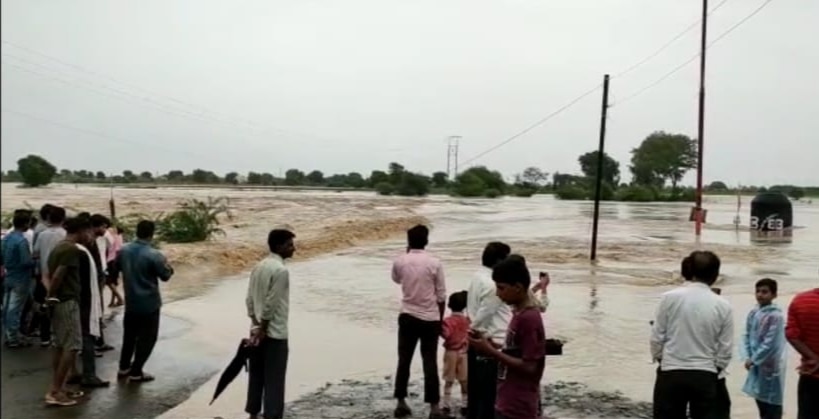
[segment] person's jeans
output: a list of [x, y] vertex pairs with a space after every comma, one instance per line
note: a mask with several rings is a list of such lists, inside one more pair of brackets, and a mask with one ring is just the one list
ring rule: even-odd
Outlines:
[[284, 411], [284, 407], [286, 372], [289, 352], [288, 341], [279, 339], [264, 338], [257, 347], [252, 350], [249, 359], [249, 375], [246, 408], [246, 413], [258, 416], [264, 406], [263, 416], [266, 419], [282, 419]]
[[690, 419], [718, 419], [718, 383], [717, 374], [709, 371], [687, 370], [658, 371], [655, 384], [653, 401], [654, 411], [653, 418], [658, 419], [688, 419], [687, 409], [690, 409]]
[[6, 343], [18, 343], [20, 339], [20, 328], [23, 309], [31, 294], [31, 288], [33, 281], [29, 280], [25, 281], [10, 281], [6, 277], [4, 285], [3, 320], [6, 338]]
[[467, 352], [468, 372], [468, 394], [467, 419], [493, 419], [496, 415], [495, 408], [495, 404], [497, 385], [497, 361], [491, 359], [479, 357], [471, 347]]
[[151, 354], [157, 341], [160, 321], [160, 312], [158, 309], [156, 312], [147, 314], [126, 312], [123, 321], [123, 341], [121, 353], [119, 369], [122, 371], [130, 370], [129, 376], [134, 377], [138, 377], [143, 375], [143, 368]]
[[408, 394], [408, 388], [412, 359], [419, 341], [423, 365], [425, 394], [424, 401], [430, 404], [436, 404], [440, 402], [440, 380], [438, 374], [437, 354], [438, 348], [438, 341], [441, 329], [441, 321], [426, 321], [418, 319], [408, 314], [401, 314], [398, 319], [398, 363], [395, 381], [394, 398], [399, 399], [405, 399]]
[[819, 418], [819, 394], [819, 378], [805, 375], [801, 375], [799, 379], [798, 388], [798, 408], [797, 419], [812, 419]]
[[782, 419], [783, 415], [783, 407], [780, 405], [776, 405], [763, 402], [756, 400], [756, 402], [759, 411], [760, 419]]

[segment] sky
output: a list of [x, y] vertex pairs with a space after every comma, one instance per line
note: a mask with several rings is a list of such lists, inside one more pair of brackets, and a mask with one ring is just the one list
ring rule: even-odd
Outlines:
[[[279, 175], [291, 167], [332, 173], [384, 169], [393, 161], [426, 174], [446, 169], [448, 136], [459, 135], [459, 169], [480, 163], [510, 176], [534, 165], [547, 172], [579, 173], [578, 155], [597, 149], [602, 94], [599, 89], [535, 128], [491, 152], [484, 153], [600, 85], [606, 72], [612, 77], [606, 152], [618, 160], [627, 180], [630, 151], [655, 130], [697, 136], [698, 60], [656, 84], [659, 79], [698, 54], [699, 32], [695, 27], [654, 57], [627, 74], [619, 74], [648, 57], [699, 20], [702, 5], [691, 0], [343, 0], [247, 0], [232, 2], [211, 0], [69, 1], [3, 0], [2, 5], [2, 170], [15, 169], [18, 158], [37, 153], [61, 168], [107, 172], [209, 169], [218, 173], [258, 171]], [[819, 84], [814, 77], [819, 73], [819, 1], [771, 0], [767, 7], [708, 49], [704, 182], [720, 180], [732, 185], [819, 184]], [[709, 17], [709, 40], [715, 39], [767, 0], [727, 0]], [[693, 184], [693, 171], [684, 181]]]

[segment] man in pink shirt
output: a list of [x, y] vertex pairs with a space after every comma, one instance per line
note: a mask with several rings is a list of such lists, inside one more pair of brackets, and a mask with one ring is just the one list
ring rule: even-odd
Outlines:
[[401, 418], [411, 416], [412, 412], [406, 402], [411, 363], [419, 339], [423, 365], [425, 390], [424, 401], [430, 404], [430, 419], [439, 419], [444, 417], [439, 406], [440, 398], [440, 384], [438, 374], [437, 356], [438, 344], [446, 298], [445, 280], [441, 261], [424, 251], [428, 243], [429, 229], [425, 226], [419, 225], [407, 230], [408, 246], [407, 253], [396, 259], [392, 269], [392, 280], [401, 286], [403, 298], [398, 323], [398, 364], [396, 376], [394, 397], [398, 400], [394, 417]]

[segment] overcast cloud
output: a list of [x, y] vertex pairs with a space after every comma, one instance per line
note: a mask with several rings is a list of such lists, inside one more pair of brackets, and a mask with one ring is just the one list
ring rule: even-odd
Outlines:
[[[454, 0], [218, 1], [214, 0], [68, 1], [3, 0], [2, 5], [2, 169], [15, 168], [17, 159], [30, 152], [42, 155], [60, 167], [121, 173], [122, 169], [160, 171], [201, 167], [219, 172], [267, 171], [276, 174], [291, 167], [328, 173], [373, 170], [398, 160], [410, 169], [430, 172], [445, 169], [447, 135], [461, 135], [461, 161], [466, 161], [545, 116], [601, 82], [604, 72], [615, 74], [646, 57], [700, 17], [699, 3], [691, 0]], [[709, 50], [705, 181], [722, 180], [732, 184], [819, 184], [816, 161], [819, 154], [819, 46], [819, 1], [773, 0], [769, 6]], [[695, 29], [647, 64], [613, 82], [607, 150], [626, 168], [631, 150], [654, 129], [697, 135], [697, 61], [633, 100], [618, 103], [696, 54], [700, 35]], [[578, 172], [577, 155], [597, 148], [600, 95], [595, 93], [544, 125], [474, 162], [512, 175], [527, 166], [538, 166], [547, 171]], [[729, 0], [711, 16], [711, 40], [757, 8], [765, 0]], [[45, 58], [37, 52], [95, 72], [90, 74]]]

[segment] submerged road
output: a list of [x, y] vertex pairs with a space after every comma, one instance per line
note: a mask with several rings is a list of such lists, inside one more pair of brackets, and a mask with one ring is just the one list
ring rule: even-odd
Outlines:
[[0, 415], [3, 419], [65, 419], [72, 418], [95, 419], [151, 419], [187, 399], [194, 390], [203, 384], [230, 360], [210, 358], [197, 355], [196, 344], [183, 338], [191, 326], [188, 322], [166, 316], [162, 316], [159, 340], [145, 369], [156, 377], [155, 381], [142, 384], [130, 384], [116, 379], [122, 336], [121, 313], [112, 319], [108, 319], [104, 333], [107, 342], [116, 348], [112, 351], [106, 352], [102, 358], [97, 358], [97, 372], [100, 377], [111, 382], [110, 388], [86, 390], [86, 395], [77, 406], [65, 408], [46, 407], [43, 402], [51, 375], [50, 362], [51, 350], [35, 346], [19, 349], [2, 349], [2, 401]]

